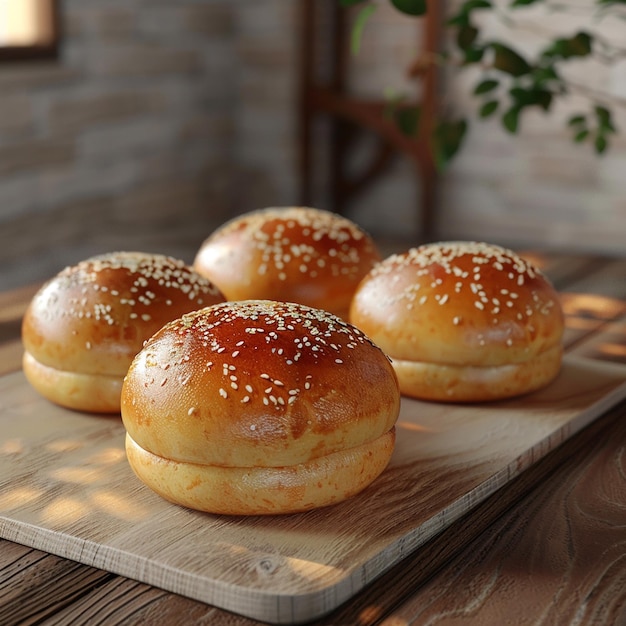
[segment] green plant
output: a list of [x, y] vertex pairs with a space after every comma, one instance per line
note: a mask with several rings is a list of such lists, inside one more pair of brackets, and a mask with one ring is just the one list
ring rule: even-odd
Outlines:
[[[460, 68], [475, 68], [478, 77], [473, 87], [473, 95], [477, 101], [476, 118], [483, 119], [498, 116], [504, 129], [511, 134], [518, 133], [523, 114], [532, 108], [549, 112], [558, 100], [571, 94], [583, 94], [588, 102], [588, 109], [574, 113], [565, 121], [575, 143], [590, 143], [597, 154], [605, 153], [617, 129], [613, 119], [612, 106], [626, 106], [626, 100], [573, 82], [565, 77], [563, 67], [570, 62], [593, 56], [604, 63], [611, 64], [626, 60], [626, 48], [620, 48], [610, 43], [597, 32], [597, 26], [606, 16], [626, 21], [626, 0], [586, 0], [585, 5], [567, 0], [460, 0], [446, 3], [453, 8], [445, 21], [444, 41], [448, 42], [448, 49], [442, 49], [425, 61]], [[485, 35], [481, 26], [482, 19], [488, 11], [509, 27], [515, 28], [520, 14], [532, 5], [542, 6], [548, 12], [587, 11], [586, 19], [592, 28], [566, 34], [546, 33], [545, 45], [533, 56], [523, 53], [512, 43], [491, 39]], [[459, 150], [470, 126], [468, 118], [448, 113], [436, 121], [432, 139], [432, 147], [438, 166], [443, 167]], [[351, 46], [354, 54], [358, 53], [366, 23], [378, 7], [373, 0], [339, 0], [343, 7], [360, 6], [353, 23]], [[427, 13], [429, 3], [438, 0], [386, 0], [403, 14], [419, 18]], [[413, 117], [405, 107], [397, 118], [404, 132], [416, 132], [417, 124], [403, 124], [402, 119], [419, 119], [419, 110], [413, 110]], [[413, 67], [423, 67], [424, 59], [416, 59]]]

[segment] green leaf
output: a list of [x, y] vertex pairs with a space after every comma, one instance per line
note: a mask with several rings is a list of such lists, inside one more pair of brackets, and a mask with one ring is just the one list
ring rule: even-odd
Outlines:
[[531, 91], [519, 87], [515, 87], [511, 89], [510, 88], [509, 93], [511, 96], [518, 104], [523, 105], [532, 104], [532, 95]]
[[494, 67], [513, 76], [518, 77], [529, 73], [533, 69], [525, 59], [512, 49], [502, 44], [497, 43], [493, 43], [489, 45], [494, 51], [495, 55], [494, 60]]
[[488, 9], [492, 7], [492, 3], [487, 0], [466, 0], [460, 8], [457, 14], [450, 17], [447, 21], [447, 25], [463, 27], [470, 26], [471, 13], [475, 10]]
[[498, 100], [492, 100], [483, 104], [480, 109], [479, 114], [481, 118], [485, 118], [489, 117], [495, 113], [498, 108], [499, 104]]
[[610, 111], [605, 107], [600, 105], [596, 105], [594, 109], [599, 122], [602, 125], [606, 125], [610, 120]]
[[353, 55], [357, 55], [360, 49], [363, 31], [367, 21], [376, 10], [376, 5], [370, 3], [360, 9], [355, 19], [351, 35], [351, 51]]
[[535, 68], [532, 72], [532, 77], [536, 85], [539, 85], [554, 80], [559, 81], [560, 79], [553, 65], [543, 67], [539, 67]]
[[460, 148], [467, 132], [468, 125], [465, 119], [451, 121], [440, 121], [435, 128], [432, 139], [434, 156], [438, 169], [443, 169], [458, 151]]
[[605, 135], [599, 134], [596, 138], [594, 144], [596, 152], [600, 154], [604, 153], [608, 145]]
[[569, 127], [584, 125], [586, 122], [586, 117], [583, 115], [572, 115], [568, 120], [568, 126], [571, 126]]
[[584, 57], [590, 55], [592, 51], [593, 37], [588, 33], [582, 31], [570, 38], [560, 38], [555, 40], [543, 53], [543, 57], [559, 57], [563, 59], [568, 59], [574, 57]]
[[391, 0], [391, 4], [402, 13], [414, 16], [421, 16], [427, 13], [427, 5], [426, 0]]
[[569, 40], [570, 52], [572, 56], [577, 56], [581, 57], [590, 55], [592, 51], [592, 47], [593, 37], [589, 33], [581, 31], [575, 36]]
[[588, 129], [584, 129], [577, 132], [574, 137], [574, 141], [577, 143], [581, 143], [582, 142], [587, 138], [589, 134], [589, 130]]
[[516, 134], [519, 126], [519, 121], [520, 107], [516, 106], [513, 106], [503, 115], [502, 120], [503, 125], [506, 130], [512, 134]]
[[474, 43], [478, 36], [479, 31], [476, 27], [469, 25], [460, 27], [458, 31], [456, 40], [459, 47], [463, 49], [470, 47]]
[[552, 92], [544, 89], [536, 89], [535, 92], [538, 105], [545, 111], [549, 111], [552, 104], [552, 98], [553, 100]]
[[395, 113], [396, 124], [403, 134], [407, 136], [416, 136], [418, 131], [421, 111], [419, 107], [411, 107], [409, 108], [404, 108], [398, 109]]
[[487, 93], [496, 89], [499, 85], [499, 81], [492, 79], [486, 79], [482, 81], [475, 87], [474, 92], [475, 95], [479, 95]]
[[340, 0], [340, 6], [343, 7], [348, 7], [361, 3], [368, 1], [369, 0]]
[[533, 4], [534, 4], [538, 1], [542, 1], [540, 0], [515, 0], [509, 5], [512, 7], [527, 6]]
[[465, 13], [469, 13], [474, 10], [479, 9], [486, 9], [492, 7], [492, 3], [488, 0], [466, 0], [461, 7], [461, 11]]
[[546, 111], [550, 108], [552, 102], [553, 94], [548, 90], [537, 88], [530, 88], [526, 89], [521, 87], [515, 87], [509, 90], [509, 94], [517, 106], [521, 107], [530, 106], [539, 106]]
[[594, 108], [599, 127], [605, 133], [615, 133], [617, 132], [611, 118], [611, 113], [606, 107], [598, 105]]
[[484, 55], [485, 48], [476, 46], [471, 46], [463, 51], [464, 53], [464, 57], [463, 64], [468, 65], [481, 62]]
[[451, 26], [455, 26], [462, 27], [470, 25], [470, 16], [465, 13], [460, 13], [448, 19], [446, 23]]

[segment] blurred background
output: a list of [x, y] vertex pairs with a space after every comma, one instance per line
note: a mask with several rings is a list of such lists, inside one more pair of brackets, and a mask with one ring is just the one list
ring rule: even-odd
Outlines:
[[[468, 111], [474, 118], [461, 150], [443, 171], [423, 169], [405, 149], [381, 152], [377, 135], [345, 128], [338, 135], [331, 116], [311, 108], [303, 97], [303, 78], [312, 65], [323, 75], [333, 63], [332, 0], [313, 8], [303, 0], [62, 0], [51, 4], [59, 41], [52, 40], [45, 19], [34, 39], [34, 52], [28, 55], [14, 14], [12, 31], [8, 11], [0, 12], [0, 290], [49, 277], [64, 267], [96, 253], [126, 249], [164, 252], [191, 262], [200, 243], [222, 222], [240, 213], [264, 207], [303, 203], [343, 212], [388, 246], [402, 248], [432, 239], [482, 239], [513, 246], [590, 250], [602, 254], [624, 254], [626, 241], [626, 55], [609, 64], [590, 57], [570, 70], [585, 89], [600, 89], [615, 97], [614, 121], [619, 130], [605, 154], [597, 155], [588, 145], [574, 144], [564, 121], [584, 94], [573, 96], [547, 113], [531, 110], [515, 136], [506, 133], [497, 119], [476, 119], [471, 73], [441, 71], [434, 85], [437, 107]], [[342, 90], [362, 102], [380, 100], [384, 94], [406, 92], [424, 97], [423, 87], [406, 71], [427, 37], [421, 21], [403, 16], [385, 1], [365, 26], [358, 55], [342, 55]], [[371, 168], [372, 177], [352, 195], [335, 193], [332, 170], [336, 142], [347, 136], [351, 147], [343, 169]], [[508, 34], [501, 21], [484, 19], [493, 36], [513, 37], [517, 46], [532, 48], [550, 26], [549, 20]], [[601, 23], [605, 36], [626, 43], [626, 21]], [[429, 220], [424, 218], [424, 178], [433, 183]], [[15, 0], [16, 4], [41, 8], [50, 0]], [[307, 189], [303, 189], [304, 160], [309, 167]], [[564, 15], [555, 14], [556, 25], [562, 30]], [[306, 55], [305, 44], [316, 46], [314, 55]], [[572, 26], [579, 17], [571, 12]]]

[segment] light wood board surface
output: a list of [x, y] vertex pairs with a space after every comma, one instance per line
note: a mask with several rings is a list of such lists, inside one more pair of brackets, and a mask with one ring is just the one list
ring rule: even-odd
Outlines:
[[626, 396], [626, 367], [567, 356], [560, 377], [545, 390], [515, 400], [472, 406], [453, 406], [403, 399], [396, 447], [390, 466], [364, 493], [336, 506], [296, 515], [240, 518], [202, 514], [167, 503], [138, 482], [126, 462], [123, 445], [124, 430], [119, 417], [90, 416], [53, 406], [33, 392], [19, 371], [0, 377], [0, 537], [160, 587], [252, 618], [275, 623], [304, 622], [328, 613], [479, 503]]

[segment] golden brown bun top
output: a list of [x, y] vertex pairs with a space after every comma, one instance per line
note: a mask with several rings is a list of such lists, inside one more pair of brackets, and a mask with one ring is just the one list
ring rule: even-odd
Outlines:
[[394, 359], [443, 364], [487, 366], [524, 362], [561, 343], [563, 329], [563, 316], [558, 295], [547, 279], [539, 270], [512, 251], [490, 244], [474, 242], [444, 242], [425, 245], [385, 259], [361, 283], [352, 302], [350, 320], [367, 334]]
[[186, 315], [161, 329], [134, 359], [124, 383], [122, 394], [122, 417], [129, 435], [143, 448], [159, 456], [178, 461], [230, 467], [286, 467], [369, 442], [391, 429], [397, 419], [400, 401], [397, 379], [388, 358], [361, 332], [332, 314], [301, 305], [268, 301], [247, 301], [220, 304]]
[[282, 207], [255, 211], [233, 219], [214, 232], [202, 245], [194, 262], [195, 269], [210, 279], [221, 289], [228, 300], [265, 299], [296, 302], [346, 316], [352, 295], [360, 279], [381, 259], [372, 238], [351, 221], [331, 212], [305, 207]]
[[39, 362], [56, 369], [87, 374], [124, 376], [132, 359], [149, 337], [166, 323], [190, 311], [215, 303], [224, 301], [224, 297], [214, 285], [180, 261], [167, 256], [135, 252], [116, 252], [94, 257], [66, 268], [45, 284], [33, 298], [23, 319], [22, 336], [25, 349]]

